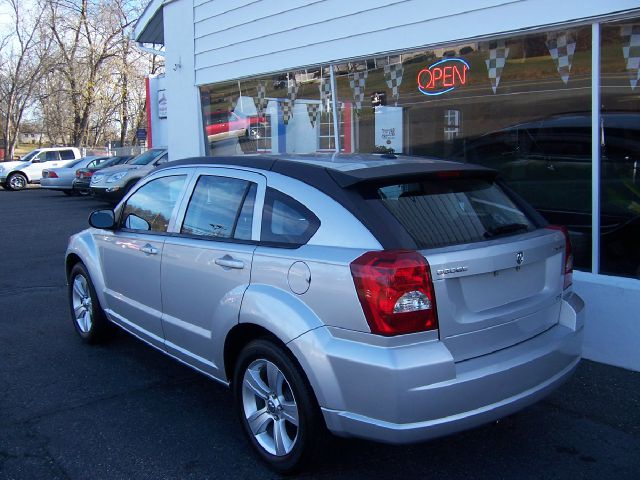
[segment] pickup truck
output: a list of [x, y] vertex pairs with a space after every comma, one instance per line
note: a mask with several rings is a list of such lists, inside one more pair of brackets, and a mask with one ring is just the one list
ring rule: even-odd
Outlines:
[[5, 162], [0, 163], [0, 184], [4, 189], [13, 190], [21, 190], [27, 187], [28, 183], [40, 183], [43, 170], [52, 168], [63, 167], [77, 159], [80, 159], [82, 155], [79, 149], [75, 147], [52, 147], [50, 148], [42, 148], [36, 149], [26, 155], [21, 159], [17, 161]]

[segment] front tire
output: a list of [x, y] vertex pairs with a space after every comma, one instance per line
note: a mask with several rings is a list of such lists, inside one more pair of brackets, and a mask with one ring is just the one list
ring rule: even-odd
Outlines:
[[27, 187], [28, 181], [27, 177], [21, 173], [13, 173], [9, 175], [6, 181], [6, 185], [9, 190], [16, 191], [25, 189]]
[[280, 473], [289, 474], [299, 470], [311, 459], [324, 435], [325, 428], [315, 397], [307, 380], [297, 363], [285, 349], [268, 340], [261, 339], [250, 342], [241, 352], [234, 371], [233, 388], [235, 396], [237, 412], [245, 434], [258, 456], [273, 469]]
[[84, 342], [92, 344], [100, 343], [107, 338], [110, 330], [110, 325], [99, 303], [95, 290], [85, 266], [81, 263], [77, 263], [72, 269], [69, 279], [68, 292], [68, 296], [72, 321], [76, 331]]

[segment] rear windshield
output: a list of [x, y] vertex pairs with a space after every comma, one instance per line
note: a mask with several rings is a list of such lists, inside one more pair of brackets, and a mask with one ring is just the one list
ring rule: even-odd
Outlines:
[[133, 160], [127, 163], [133, 165], [146, 165], [152, 162], [163, 150], [156, 149], [154, 150], [149, 150], [137, 156]]
[[404, 227], [417, 244], [418, 248], [434, 248], [483, 241], [502, 236], [535, 230], [536, 226], [496, 183], [489, 180], [472, 178], [444, 179], [440, 178], [408, 183], [402, 183], [378, 187], [375, 196]]

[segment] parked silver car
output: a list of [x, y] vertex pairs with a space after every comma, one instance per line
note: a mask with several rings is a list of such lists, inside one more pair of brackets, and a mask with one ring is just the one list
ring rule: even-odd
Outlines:
[[506, 416], [544, 397], [570, 376], [581, 357], [584, 303], [571, 289], [572, 258], [566, 230], [551, 226], [495, 178], [495, 171], [468, 164], [383, 155], [334, 157], [246, 157], [186, 160], [168, 163], [140, 181], [115, 209], [95, 211], [89, 218], [92, 228], [71, 237], [65, 259], [73, 324], [80, 337], [90, 343], [103, 340], [111, 321], [171, 356], [232, 388], [243, 429], [258, 455], [277, 471], [291, 473], [312, 457], [324, 431], [396, 444], [420, 441], [462, 430]]
[[114, 157], [104, 156], [87, 156], [70, 163], [63, 167], [46, 169], [42, 170], [42, 176], [40, 183], [42, 188], [61, 191], [67, 195], [79, 194], [79, 192], [73, 190], [73, 182], [75, 178], [76, 170], [83, 168], [89, 168], [94, 167]]

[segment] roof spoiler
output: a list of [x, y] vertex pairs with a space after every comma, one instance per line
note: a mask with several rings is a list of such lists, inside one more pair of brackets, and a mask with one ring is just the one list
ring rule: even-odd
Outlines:
[[402, 180], [417, 180], [427, 178], [463, 178], [476, 177], [495, 179], [499, 172], [482, 166], [451, 162], [447, 164], [440, 163], [436, 165], [420, 162], [409, 162], [347, 171], [327, 169], [327, 172], [340, 187], [349, 188], [361, 184], [375, 182], [381, 180], [387, 181]]

